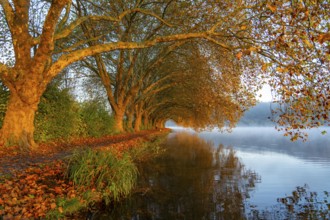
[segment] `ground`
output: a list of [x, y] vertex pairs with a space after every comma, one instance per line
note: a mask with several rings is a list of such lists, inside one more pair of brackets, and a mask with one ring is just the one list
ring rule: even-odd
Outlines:
[[54, 143], [40, 144], [39, 151], [25, 152], [19, 152], [19, 148], [13, 148], [9, 151], [2, 150], [0, 158], [0, 218], [7, 219], [43, 218], [51, 211], [56, 211], [56, 213], [62, 213], [64, 209], [68, 210], [73, 209], [68, 202], [85, 204], [86, 202], [79, 194], [87, 189], [78, 188], [73, 183], [65, 179], [64, 175], [66, 167], [63, 160], [72, 154], [74, 150], [83, 150], [87, 148], [91, 148], [101, 150], [105, 150], [109, 149], [114, 150], [120, 154], [144, 141], [148, 141], [154, 137], [165, 132], [156, 130], [150, 130], [133, 133], [121, 134], [99, 138], [83, 138], [77, 139], [68, 143]]

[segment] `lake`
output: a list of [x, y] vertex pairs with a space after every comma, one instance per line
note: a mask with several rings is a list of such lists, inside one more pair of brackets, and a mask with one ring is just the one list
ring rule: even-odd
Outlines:
[[273, 128], [263, 127], [240, 127], [234, 129], [232, 133], [220, 133], [216, 131], [197, 133], [191, 130], [174, 128], [165, 145], [166, 152], [161, 156], [143, 165], [140, 169], [140, 177], [138, 186], [132, 197], [112, 207], [109, 213], [100, 215], [99, 219], [226, 219], [330, 219], [330, 199], [328, 193], [330, 189], [330, 130], [326, 129], [329, 134], [321, 135], [322, 128], [309, 131], [309, 139], [305, 142], [300, 141], [292, 142]]

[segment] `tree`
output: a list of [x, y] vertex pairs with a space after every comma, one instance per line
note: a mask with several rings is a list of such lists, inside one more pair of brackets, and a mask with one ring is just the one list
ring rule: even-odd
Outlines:
[[[273, 23], [264, 29], [260, 34], [267, 37], [264, 43], [269, 49], [262, 52], [266, 58], [262, 68], [268, 71], [269, 75], [267, 77], [276, 95], [275, 99], [281, 106], [274, 109], [275, 121], [286, 131], [286, 135], [290, 135], [292, 140], [300, 138], [306, 138], [307, 134], [303, 135], [301, 129], [316, 127], [329, 123], [330, 91], [329, 83], [330, 75], [330, 53], [329, 14], [330, 6], [329, 1], [285, 1], [279, 2], [275, 1], [269, 3], [265, 6], [269, 9], [261, 19]], [[274, 53], [271, 57], [270, 53]]]
[[[128, 9], [123, 11], [118, 10], [119, 14], [114, 16], [99, 11], [80, 17], [71, 13], [71, 0], [57, 0], [41, 2], [45, 6], [33, 12], [29, 9], [39, 2], [24, 0], [1, 0], [0, 4], [2, 8], [1, 19], [1, 25], [6, 23], [7, 28], [1, 29], [1, 36], [8, 35], [7, 29], [10, 33], [10, 43], [14, 57], [12, 62], [0, 62], [0, 79], [10, 91], [10, 95], [6, 113], [1, 131], [1, 144], [9, 143], [30, 146], [35, 146], [33, 138], [35, 113], [42, 94], [51, 80], [70, 64], [90, 56], [109, 51], [145, 48], [151, 47], [161, 43], [192, 39], [201, 39], [212, 42], [225, 49], [234, 53], [239, 60], [254, 58], [264, 61], [264, 70], [273, 69], [277, 72], [269, 75], [274, 80], [273, 87], [281, 94], [279, 98], [284, 102], [289, 103], [293, 114], [283, 114], [284, 122], [292, 125], [315, 126], [319, 123], [300, 123], [302, 117], [308, 117], [309, 122], [316, 122], [312, 115], [322, 116], [323, 120], [329, 121], [327, 111], [329, 91], [326, 86], [329, 79], [329, 58], [327, 46], [329, 42], [328, 23], [328, 18], [329, 5], [327, 0], [319, 1], [284, 1], [280, 2], [266, 1], [244, 1], [239, 0], [231, 1], [164, 1], [168, 6], [169, 14], [175, 14], [170, 24], [157, 8], [147, 7], [152, 2], [146, 1], [139, 1], [130, 3]], [[116, 25], [120, 28], [124, 18], [136, 13], [146, 15], [156, 23], [171, 27], [178, 32], [163, 31], [149, 39], [124, 39], [103, 33], [92, 39], [76, 39], [72, 38], [82, 24], [88, 21], [94, 21], [98, 24], [108, 22], [106, 32], [113, 31]], [[288, 100], [284, 94], [287, 90], [293, 94], [297, 91], [300, 95], [296, 105], [292, 105], [292, 99]], [[33, 25], [32, 13], [46, 14], [37, 25]], [[189, 19], [179, 12], [183, 8], [190, 12]], [[144, 8], [136, 7], [138, 2], [143, 2]], [[89, 46], [85, 43], [94, 40], [95, 45]], [[311, 105], [305, 103], [309, 98]], [[126, 2], [117, 0], [124, 5]], [[179, 26], [175, 21], [182, 22]], [[300, 110], [303, 106], [307, 111]]]
[[[180, 42], [169, 43], [165, 45], [159, 45], [150, 49], [138, 50], [139, 49], [126, 50], [122, 50], [102, 55], [94, 55], [92, 59], [85, 59], [82, 64], [99, 77], [106, 91], [110, 105], [113, 111], [115, 122], [115, 131], [120, 132], [124, 131], [123, 121], [125, 112], [129, 113], [127, 108], [130, 103], [137, 94], [139, 89], [146, 83], [145, 80], [149, 80], [154, 71], [163, 61], [166, 56], [172, 51], [181, 45], [186, 41]], [[168, 28], [163, 23], [155, 22], [150, 16], [143, 14], [133, 13], [124, 19], [119, 27], [114, 28], [109, 38], [119, 38], [119, 40], [128, 41], [126, 40], [147, 41], [153, 37], [165, 32], [173, 34], [173, 30], [169, 32]], [[155, 11], [160, 11], [163, 17], [167, 17], [167, 21], [176, 15], [172, 11], [171, 15], [167, 16], [169, 10], [170, 3], [166, 2], [149, 2], [137, 1], [134, 7], [145, 8], [151, 8]], [[99, 28], [94, 23], [85, 23], [81, 25], [86, 39], [95, 39], [104, 32], [104, 27]], [[114, 1], [105, 11], [118, 17], [122, 10], [128, 10], [132, 6], [130, 2]], [[92, 7], [94, 12], [100, 9], [104, 2], [100, 1], [98, 7], [93, 4], [83, 5], [85, 3], [77, 1], [77, 11], [80, 16], [89, 14]], [[90, 47], [96, 44], [95, 40], [88, 43]], [[129, 119], [132, 120], [133, 109], [131, 109]], [[175, 4], [175, 8], [181, 6], [177, 3], [171, 3]], [[137, 132], [139, 126], [135, 126]], [[134, 121], [138, 123], [140, 119]], [[143, 23], [139, 22], [143, 19]]]
[[[254, 84], [246, 84], [250, 82], [244, 80], [244, 75], [249, 74], [249, 79], [252, 79], [250, 72], [246, 73], [234, 55], [218, 49], [206, 44], [185, 44], [176, 51], [176, 53], [172, 53], [159, 69], [160, 72], [170, 72], [170, 77], [163, 85], [175, 84], [165, 90], [154, 89], [158, 92], [149, 96], [145, 104], [144, 111], [147, 111], [154, 125], [158, 127], [162, 127], [166, 120], [171, 119], [182, 125], [193, 127], [197, 129], [210, 128], [216, 127], [221, 128], [226, 126], [233, 127], [239, 119], [244, 111], [254, 104], [254, 91], [250, 88], [255, 86], [256, 80], [251, 80]], [[222, 66], [222, 69], [217, 67], [217, 65]], [[207, 51], [213, 51], [210, 53], [204, 53]]]
[[[101, 21], [106, 21], [116, 23], [120, 23], [123, 18], [129, 14], [136, 12], [149, 15], [162, 23], [167, 24], [163, 19], [151, 11], [147, 11], [138, 8], [134, 8], [124, 11], [117, 17], [102, 15], [94, 15], [72, 18], [70, 11], [71, 1], [67, 0], [55, 0], [50, 3], [46, 2], [46, 15], [37, 33], [31, 36], [31, 26], [30, 17], [33, 12], [29, 11], [32, 1], [24, 0], [10, 2], [6, 0], [0, 2], [3, 12], [1, 15], [1, 20], [5, 19], [10, 33], [12, 46], [14, 54], [14, 63], [0, 63], [0, 77], [2, 81], [10, 91], [10, 96], [5, 117], [1, 131], [1, 144], [19, 144], [23, 146], [36, 146], [33, 139], [34, 125], [33, 125], [35, 114], [40, 98], [50, 81], [71, 63], [81, 60], [85, 57], [108, 51], [150, 47], [162, 42], [168, 42], [186, 39], [197, 38], [211, 39], [214, 34], [213, 30], [208, 32], [184, 33], [175, 35], [159, 36], [153, 38], [142, 42], [112, 41], [114, 39], [109, 39], [104, 42], [98, 42], [95, 46], [84, 47], [86, 41], [71, 42], [70, 37], [79, 26], [88, 20]], [[219, 42], [220, 45], [227, 47], [227, 46]], [[61, 13], [65, 9], [64, 15]], [[37, 11], [33, 13], [38, 13], [41, 11]]]

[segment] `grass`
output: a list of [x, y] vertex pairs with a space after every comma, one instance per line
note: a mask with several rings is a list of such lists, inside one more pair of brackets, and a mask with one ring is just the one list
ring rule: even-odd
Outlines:
[[120, 158], [113, 151], [95, 151], [88, 149], [82, 152], [77, 152], [70, 158], [67, 173], [67, 177], [77, 185], [80, 186], [90, 186], [97, 191], [101, 193], [101, 199], [108, 203], [113, 200], [117, 200], [128, 195], [136, 182], [137, 176], [137, 169], [130, 155], [125, 152]]
[[46, 217], [48, 219], [60, 219], [98, 205], [102, 203], [109, 205], [126, 197], [131, 193], [137, 181], [138, 174], [138, 170], [137, 166], [142, 162], [160, 155], [163, 151], [161, 145], [168, 133], [163, 135], [153, 136], [150, 141], [142, 142], [137, 142], [135, 146], [119, 153], [115, 150], [93, 150], [88, 148], [84, 150], [77, 151], [68, 159], [67, 168], [65, 175], [68, 181], [72, 181], [77, 189], [78, 197], [74, 198], [65, 197], [57, 198], [56, 203], [56, 209], [49, 211]]
[[135, 163], [139, 163], [148, 160], [148, 159], [156, 157], [165, 151], [165, 150], [161, 145], [164, 141], [167, 136], [167, 133], [162, 136], [158, 136], [156, 137], [152, 140], [147, 142], [141, 143], [142, 144], [138, 147], [137, 147], [130, 149], [129, 153], [133, 159]]

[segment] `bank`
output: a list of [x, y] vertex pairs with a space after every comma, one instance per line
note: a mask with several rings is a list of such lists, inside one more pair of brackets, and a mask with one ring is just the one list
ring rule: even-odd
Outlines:
[[168, 134], [169, 130], [155, 131], [148, 131], [145, 135], [129, 136], [124, 136], [116, 142], [109, 144], [101, 144], [82, 147], [77, 148], [68, 155], [62, 158], [39, 163], [32, 163], [22, 169], [11, 169], [10, 172], [2, 176], [0, 180], [0, 219], [44, 218], [49, 219], [59, 219], [63, 218], [78, 219], [99, 206], [107, 206], [129, 195], [135, 184], [138, 175], [137, 168], [138, 163], [156, 156], [161, 153], [161, 144]]

